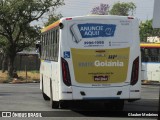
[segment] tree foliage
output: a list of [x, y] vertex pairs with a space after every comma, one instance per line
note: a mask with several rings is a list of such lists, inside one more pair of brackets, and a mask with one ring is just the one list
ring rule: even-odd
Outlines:
[[63, 14], [54, 15], [56, 14], [53, 14], [49, 15], [48, 21], [43, 25], [47, 26], [55, 22], [64, 16], [61, 15]]
[[95, 7], [91, 10], [91, 14], [104, 15], [108, 15], [109, 13], [108, 14], [109, 9], [109, 5], [107, 4], [103, 4], [101, 3], [100, 5]]
[[140, 25], [140, 38], [141, 42], [147, 42], [147, 37], [157, 36], [160, 37], [160, 29], [153, 29], [152, 26], [152, 20], [148, 20], [144, 22], [141, 22]]
[[2, 72], [5, 72], [6, 68], [5, 70], [5, 66], [7, 62], [7, 54], [6, 54], [8, 42], [5, 37], [1, 36], [0, 37], [0, 54], [2, 55], [1, 59], [1, 63], [0, 63], [2, 66]]
[[136, 6], [133, 2], [124, 3], [126, 2], [119, 3], [121, 2], [116, 2], [118, 3], [115, 3], [109, 13], [112, 15], [119, 15], [124, 16], [133, 15], [134, 10], [135, 12]]
[[50, 10], [54, 10], [57, 7], [63, 4], [63, 0], [0, 0], [0, 42], [1, 46], [4, 46], [5, 51], [9, 59], [9, 64], [8, 68], [9, 76], [12, 77], [13, 71], [13, 65], [16, 54], [16, 53], [21, 51], [25, 48], [30, 46], [31, 45], [38, 39], [39, 33], [39, 28], [35, 26], [34, 27], [30, 25], [31, 22], [37, 20], [42, 17], [42, 15]]

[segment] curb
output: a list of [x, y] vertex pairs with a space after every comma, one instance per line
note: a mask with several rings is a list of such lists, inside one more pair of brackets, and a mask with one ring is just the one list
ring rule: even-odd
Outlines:
[[160, 83], [141, 83], [141, 85], [149, 85], [160, 86]]
[[142, 80], [141, 83], [143, 85], [153, 85], [160, 86], [160, 82], [158, 81], [145, 80]]

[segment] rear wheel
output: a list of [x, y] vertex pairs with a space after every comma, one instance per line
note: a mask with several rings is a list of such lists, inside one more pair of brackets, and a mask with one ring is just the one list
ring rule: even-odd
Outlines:
[[48, 100], [47, 101], [51, 99], [43, 92], [42, 92], [44, 100]]
[[60, 104], [60, 108], [64, 109], [68, 108], [69, 104], [69, 102], [67, 101], [61, 101]]
[[42, 93], [44, 100], [50, 100], [50, 99], [44, 92], [44, 88], [43, 81], [43, 77], [42, 80]]
[[55, 109], [59, 108], [59, 102], [57, 101], [53, 101], [53, 94], [52, 85], [52, 81], [50, 79], [50, 103], [52, 108]]

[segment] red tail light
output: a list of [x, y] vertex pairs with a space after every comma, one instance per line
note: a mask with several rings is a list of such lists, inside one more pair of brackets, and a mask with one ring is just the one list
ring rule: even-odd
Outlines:
[[62, 75], [64, 84], [68, 86], [71, 86], [71, 80], [70, 76], [69, 67], [67, 61], [65, 59], [61, 58], [62, 66]]
[[72, 18], [66, 18], [66, 20], [72, 20]]
[[139, 73], [139, 57], [137, 57], [133, 62], [132, 70], [131, 81], [131, 85], [135, 85], [138, 81]]
[[134, 17], [130, 16], [129, 15], [128, 19], [134, 19]]

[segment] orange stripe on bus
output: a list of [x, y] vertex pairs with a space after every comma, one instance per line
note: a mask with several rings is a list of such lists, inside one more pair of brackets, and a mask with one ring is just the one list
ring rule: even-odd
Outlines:
[[59, 20], [54, 23], [46, 27], [41, 30], [42, 33], [52, 29], [53, 28], [57, 27], [59, 25], [60, 21]]
[[144, 48], [160, 48], [160, 44], [140, 44], [140, 47], [142, 48], [146, 47]]

